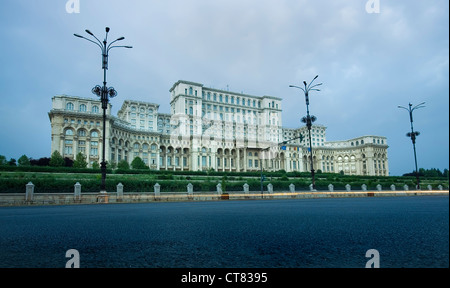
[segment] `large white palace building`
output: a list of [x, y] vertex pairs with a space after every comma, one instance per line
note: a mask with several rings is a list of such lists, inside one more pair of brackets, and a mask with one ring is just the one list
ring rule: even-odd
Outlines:
[[[158, 104], [129, 100], [125, 100], [117, 116], [111, 115], [111, 105], [107, 110], [105, 149], [106, 161], [110, 163], [124, 160], [130, 163], [136, 157], [140, 157], [152, 170], [176, 170], [258, 171], [262, 168], [268, 171], [280, 170], [305, 172], [311, 170], [311, 153], [309, 149], [309, 139], [307, 127], [292, 129], [282, 127], [282, 99], [270, 96], [256, 96], [205, 87], [202, 84], [180, 80], [171, 87], [170, 114], [160, 113]], [[86, 156], [88, 163], [102, 162], [103, 113], [100, 100], [61, 95], [52, 97], [52, 109], [49, 113], [52, 135], [52, 152], [57, 150], [65, 157], [73, 158], [80, 152]], [[381, 136], [363, 136], [348, 140], [327, 142], [326, 137], [326, 127], [319, 125], [313, 125], [311, 131], [313, 168], [317, 171], [355, 175], [389, 176], [389, 171], [386, 138]]]

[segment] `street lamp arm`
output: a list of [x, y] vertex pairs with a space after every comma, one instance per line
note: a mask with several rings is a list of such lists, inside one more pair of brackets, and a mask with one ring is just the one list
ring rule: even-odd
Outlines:
[[92, 32], [87, 29], [86, 28], [85, 32], [94, 37], [100, 44], [101, 46], [102, 44], [102, 43]]
[[304, 89], [304, 88], [297, 86], [293, 85], [289, 85], [289, 87], [294, 88], [296, 88], [301, 89], [305, 94], [306, 92]]
[[109, 52], [112, 48], [126, 48], [130, 49], [134, 47], [130, 46], [111, 46], [113, 47], [109, 47], [107, 51]]
[[98, 46], [99, 46], [102, 51], [103, 51], [103, 46], [102, 46], [98, 43], [92, 40], [80, 35], [76, 34], [73, 35], [79, 38], [81, 38], [93, 43]]
[[112, 44], [118, 41], [124, 40], [126, 38], [123, 37], [121, 37], [113, 41], [108, 45], [107, 50], [108, 51], [109, 51]]
[[426, 103], [425, 102], [423, 102], [419, 104], [414, 107], [413, 107], [411, 111], [415, 110], [416, 109], [424, 108], [426, 106], [421, 106]]
[[309, 88], [309, 90], [315, 90], [312, 88], [318, 87], [316, 86], [320, 86], [324, 83], [318, 83], [320, 84], [316, 84]]

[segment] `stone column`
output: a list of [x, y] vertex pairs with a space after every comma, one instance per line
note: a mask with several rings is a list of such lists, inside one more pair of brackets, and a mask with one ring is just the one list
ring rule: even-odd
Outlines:
[[267, 186], [268, 190], [268, 193], [273, 194], [273, 186], [270, 182]]
[[362, 184], [361, 189], [362, 187], [362, 191], [367, 191], [367, 185], [366, 184]]
[[382, 191], [382, 187], [379, 183], [376, 187], [378, 191]]
[[223, 192], [222, 189], [221, 183], [220, 183], [216, 185], [217, 194], [220, 196], [222, 193]]
[[243, 185], [244, 193], [246, 196], [244, 197], [248, 197], [249, 193], [249, 185], [246, 183]]
[[329, 192], [334, 192], [334, 185], [333, 184], [329, 184], [328, 186]]
[[190, 182], [187, 186], [188, 199], [193, 199], [193, 186]]
[[35, 185], [31, 182], [30, 181], [27, 185], [26, 183], [26, 191], [25, 200], [28, 201], [33, 201], [34, 195], [34, 189]]
[[160, 185], [161, 184], [157, 183], [154, 185], [154, 189], [155, 199], [158, 199], [160, 196]]
[[81, 185], [78, 181], [74, 186], [74, 200], [76, 201], [80, 201], [81, 199]]
[[345, 187], [347, 192], [350, 192], [351, 190], [351, 185], [350, 184], [346, 184]]
[[289, 187], [289, 189], [291, 193], [295, 193], [295, 185], [294, 184], [290, 184]]
[[409, 190], [409, 186], [405, 184], [403, 187], [405, 191], [408, 191]]
[[390, 187], [391, 191], [395, 191], [396, 189], [395, 185], [393, 183]]
[[122, 201], [123, 197], [123, 184], [121, 183], [120, 182], [117, 186], [117, 201], [120, 202]]

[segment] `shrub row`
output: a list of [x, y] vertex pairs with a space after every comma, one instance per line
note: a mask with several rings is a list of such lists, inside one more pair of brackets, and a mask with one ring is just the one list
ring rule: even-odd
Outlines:
[[[79, 182], [82, 186], [82, 192], [98, 192], [100, 188], [100, 179], [82, 179], [78, 180], [60, 179], [20, 178], [22, 179], [10, 178], [0, 180], [0, 193], [24, 193], [26, 184], [31, 181], [35, 186], [35, 193], [73, 193], [75, 182]], [[216, 185], [223, 182], [218, 180], [213, 181], [209, 180], [204, 181], [188, 180], [175, 180], [150, 179], [146, 180], [144, 179], [136, 180], [131, 178], [111, 179], [106, 178], [106, 185], [107, 191], [114, 192], [118, 183], [123, 183], [125, 192], [153, 192], [155, 183], [161, 184], [161, 192], [186, 192], [188, 183], [192, 183], [195, 192], [212, 192], [216, 191]], [[362, 184], [366, 184], [368, 190], [376, 190], [376, 185], [381, 184], [383, 190], [389, 190], [391, 184], [395, 184], [398, 190], [403, 189], [403, 185], [408, 185], [412, 189], [415, 185], [415, 181], [408, 181], [395, 183], [389, 182], [369, 182], [365, 181], [345, 182], [331, 182], [324, 180], [318, 180], [315, 187], [320, 191], [327, 191], [330, 183], [334, 185], [334, 190], [345, 190], [345, 185], [350, 184], [353, 190], [360, 190]], [[299, 178], [286, 181], [275, 179], [263, 182], [264, 191], [267, 191], [267, 185], [271, 183], [275, 191], [288, 191], [291, 183], [295, 185], [297, 191], [305, 191], [309, 190], [310, 180]], [[246, 182], [249, 186], [250, 191], [260, 191], [261, 187], [261, 181], [253, 179], [233, 181], [225, 181], [225, 191], [243, 191], [243, 186]], [[437, 189], [438, 185], [442, 185], [447, 190], [449, 186], [448, 182], [430, 182], [434, 190]], [[422, 189], [425, 190], [428, 183], [422, 182]]]

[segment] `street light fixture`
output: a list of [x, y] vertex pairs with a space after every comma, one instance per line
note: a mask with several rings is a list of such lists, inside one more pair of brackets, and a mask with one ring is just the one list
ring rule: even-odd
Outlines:
[[297, 88], [303, 91], [305, 96], [307, 111], [307, 116], [302, 118], [301, 121], [306, 124], [307, 128], [308, 128], [309, 138], [309, 145], [311, 165], [312, 184], [312, 188], [315, 190], [316, 189], [315, 180], [315, 175], [313, 165], [313, 157], [311, 131], [312, 123], [316, 121], [318, 119], [317, 118], [309, 113], [309, 92], [312, 91], [321, 91], [315, 87], [317, 87], [322, 85], [322, 83], [312, 85], [314, 81], [318, 78], [318, 75], [314, 77], [314, 78], [308, 85], [306, 81], [303, 81], [304, 87], [305, 88], [293, 85], [288, 86], [292, 88]]
[[425, 102], [423, 102], [413, 107], [411, 103], [409, 103], [409, 107], [407, 108], [402, 106], [398, 106], [398, 108], [401, 108], [407, 110], [409, 114], [410, 118], [411, 128], [411, 132], [406, 133], [406, 136], [411, 138], [413, 146], [415, 162], [415, 171], [417, 183], [416, 189], [420, 190], [419, 174], [418, 169], [416, 151], [415, 145], [416, 139], [416, 137], [420, 135], [420, 132], [416, 131], [414, 131], [413, 124], [413, 119], [412, 112], [417, 109], [424, 108], [423, 104], [425, 104]]
[[130, 49], [133, 46], [112, 46], [115, 42], [124, 40], [126, 37], [120, 37], [113, 41], [108, 45], [107, 39], [110, 28], [106, 26], [106, 34], [105, 38], [103, 42], [98, 39], [92, 32], [86, 29], [85, 32], [95, 38], [96, 41], [85, 37], [78, 34], [74, 34], [74, 36], [84, 39], [97, 45], [101, 49], [102, 53], [102, 66], [104, 77], [103, 86], [97, 85], [92, 89], [92, 93], [100, 97], [102, 105], [103, 113], [103, 129], [102, 150], [102, 154], [101, 171], [102, 177], [100, 191], [102, 193], [106, 193], [106, 165], [105, 154], [106, 126], [106, 110], [108, 106], [109, 99], [117, 96], [117, 91], [112, 87], [107, 88], [106, 74], [106, 70], [108, 70], [108, 63], [109, 51], [114, 48], [126, 48]]
[[301, 136], [295, 138], [284, 141], [268, 147], [263, 149], [261, 149], [261, 151], [260, 155], [261, 155], [260, 167], [261, 179], [260, 177], [261, 185], [261, 198], [263, 198], [263, 190], [264, 192], [263, 185], [263, 163], [262, 152], [267, 151], [271, 148], [286, 144], [291, 141], [298, 139], [300, 139], [299, 143], [303, 141], [303, 135], [299, 135]]

